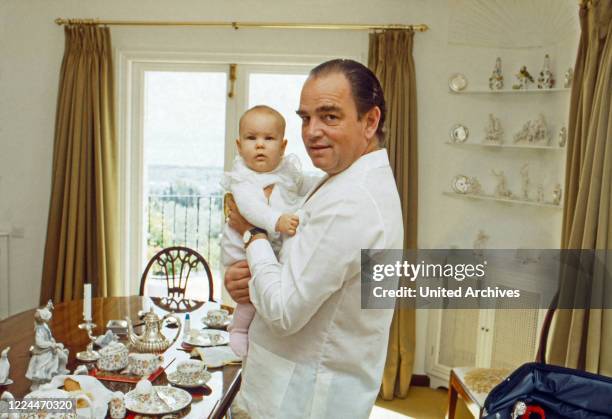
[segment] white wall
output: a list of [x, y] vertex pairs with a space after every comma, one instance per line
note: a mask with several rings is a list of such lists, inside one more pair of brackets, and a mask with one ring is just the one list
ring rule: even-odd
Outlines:
[[[531, 160], [534, 171], [540, 155], [545, 162], [539, 168], [554, 168], [542, 173], [548, 183], [562, 181], [559, 160], [547, 154], [515, 155], [490, 154], [481, 150], [458, 150], [445, 144], [450, 126], [461, 121], [473, 127], [473, 132], [482, 132], [488, 107], [495, 106], [503, 113], [505, 104], [452, 96], [448, 93], [447, 80], [451, 73], [463, 71], [473, 83], [484, 85], [497, 55], [503, 56], [507, 84], [521, 63], [526, 63], [534, 74], [540, 68], [543, 54], [541, 50], [514, 51], [452, 46], [447, 43], [449, 8], [446, 0], [383, 0], [375, 2], [363, 0], [312, 0], [304, 1], [258, 0], [223, 2], [192, 0], [169, 2], [162, 0], [133, 1], [109, 0], [102, 2], [79, 0], [5, 0], [0, 3], [0, 203], [0, 228], [23, 228], [23, 238], [12, 237], [10, 312], [15, 313], [36, 305], [38, 299], [49, 201], [55, 107], [59, 71], [64, 45], [63, 29], [52, 22], [56, 17], [185, 20], [333, 22], [360, 23], [427, 23], [431, 28], [430, 32], [416, 34], [414, 55], [416, 63], [419, 136], [420, 192], [419, 226], [420, 247], [470, 246], [479, 228], [485, 229], [491, 237], [490, 247], [556, 247], [559, 239], [560, 214], [545, 210], [499, 206], [495, 204], [466, 202], [442, 196], [441, 191], [446, 190], [453, 175], [460, 173], [479, 175], [485, 188], [492, 189], [487, 173], [492, 166], [516, 172], [509, 185], [518, 191], [518, 170], [523, 159]], [[202, 28], [111, 27], [114, 48], [125, 50], [146, 50], [294, 54], [318, 54], [367, 57], [367, 32], [350, 32], [206, 29]], [[558, 76], [573, 62], [575, 47], [550, 51]], [[503, 119], [520, 125], [530, 113], [524, 109], [515, 114], [507, 109]], [[425, 342], [426, 313], [418, 313], [418, 341]], [[424, 372], [424, 347], [421, 343], [417, 353], [416, 372]], [[558, 108], [561, 122], [565, 104], [546, 102], [542, 106]]]

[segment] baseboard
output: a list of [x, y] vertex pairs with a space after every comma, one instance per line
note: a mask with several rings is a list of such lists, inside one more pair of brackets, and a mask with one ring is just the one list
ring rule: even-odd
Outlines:
[[429, 387], [430, 385], [430, 379], [427, 375], [421, 374], [413, 374], [411, 378], [410, 386], [416, 386]]

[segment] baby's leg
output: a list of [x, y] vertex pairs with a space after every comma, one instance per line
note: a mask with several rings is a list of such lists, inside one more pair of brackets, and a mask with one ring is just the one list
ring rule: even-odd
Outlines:
[[228, 329], [230, 333], [230, 346], [236, 355], [243, 357], [248, 353], [248, 330], [251, 322], [255, 314], [255, 309], [253, 305], [249, 303], [245, 304], [238, 304], [234, 312], [232, 322]]

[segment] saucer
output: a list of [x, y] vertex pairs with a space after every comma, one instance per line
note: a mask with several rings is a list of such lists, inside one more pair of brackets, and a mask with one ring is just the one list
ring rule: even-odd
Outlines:
[[201, 317], [201, 322], [207, 327], [213, 329], [221, 329], [223, 330], [227, 328], [230, 324], [232, 320], [232, 316], [229, 316], [226, 320], [221, 323], [210, 323], [206, 317]]
[[[219, 330], [212, 330], [206, 329], [204, 330], [198, 331], [197, 335], [188, 334], [188, 335], [184, 337], [184, 342], [192, 346], [205, 346], [203, 347], [225, 345], [229, 343], [229, 333], [225, 331]], [[220, 339], [216, 342], [212, 342], [214, 341], [210, 338], [214, 335], [218, 335]]]
[[180, 387], [189, 388], [194, 388], [203, 386], [209, 381], [212, 376], [208, 371], [204, 370], [200, 375], [200, 377], [198, 380], [191, 382], [182, 381], [180, 375], [177, 371], [170, 373], [166, 375], [168, 382], [172, 384]]

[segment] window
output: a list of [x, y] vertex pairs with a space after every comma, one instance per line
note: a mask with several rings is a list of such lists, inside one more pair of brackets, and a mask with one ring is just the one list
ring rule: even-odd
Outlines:
[[[220, 290], [219, 238], [222, 225], [222, 193], [220, 185], [224, 163], [226, 105], [226, 76], [225, 72], [144, 71], [144, 117], [143, 128], [145, 205], [142, 209], [146, 222], [146, 261], [162, 249], [171, 246], [183, 246], [191, 248], [203, 255], [211, 267], [216, 290]], [[187, 293], [191, 296], [207, 295], [207, 282], [196, 277], [189, 280]], [[146, 294], [151, 295], [165, 295], [165, 281], [148, 280]]]
[[[121, 269], [125, 278], [125, 293], [136, 294], [144, 267], [159, 249], [172, 246], [185, 246], [197, 250], [208, 261], [212, 271], [216, 299], [221, 298], [222, 282], [222, 267], [220, 263], [220, 236], [223, 224], [221, 178], [224, 170], [229, 170], [236, 154], [235, 145], [240, 115], [251, 106], [264, 103], [277, 109], [286, 119], [287, 152], [299, 156], [304, 172], [316, 172], [303, 146], [301, 138], [301, 122], [295, 113], [299, 105], [300, 91], [310, 69], [327, 58], [301, 64], [286, 65], [238, 63], [237, 79], [233, 85], [228, 82], [230, 57], [223, 64], [213, 64], [221, 59], [219, 55], [181, 60], [174, 54], [169, 55], [119, 52], [119, 60], [121, 69], [120, 88], [120, 124], [123, 139], [121, 152], [122, 188], [122, 251]], [[165, 292], [164, 284], [149, 281], [147, 295], [153, 295]], [[187, 291], [196, 298], [200, 293], [196, 287]], [[234, 91], [233, 99], [227, 98], [230, 88]], [[204, 281], [193, 281], [193, 277], [189, 280], [205, 287]]]

